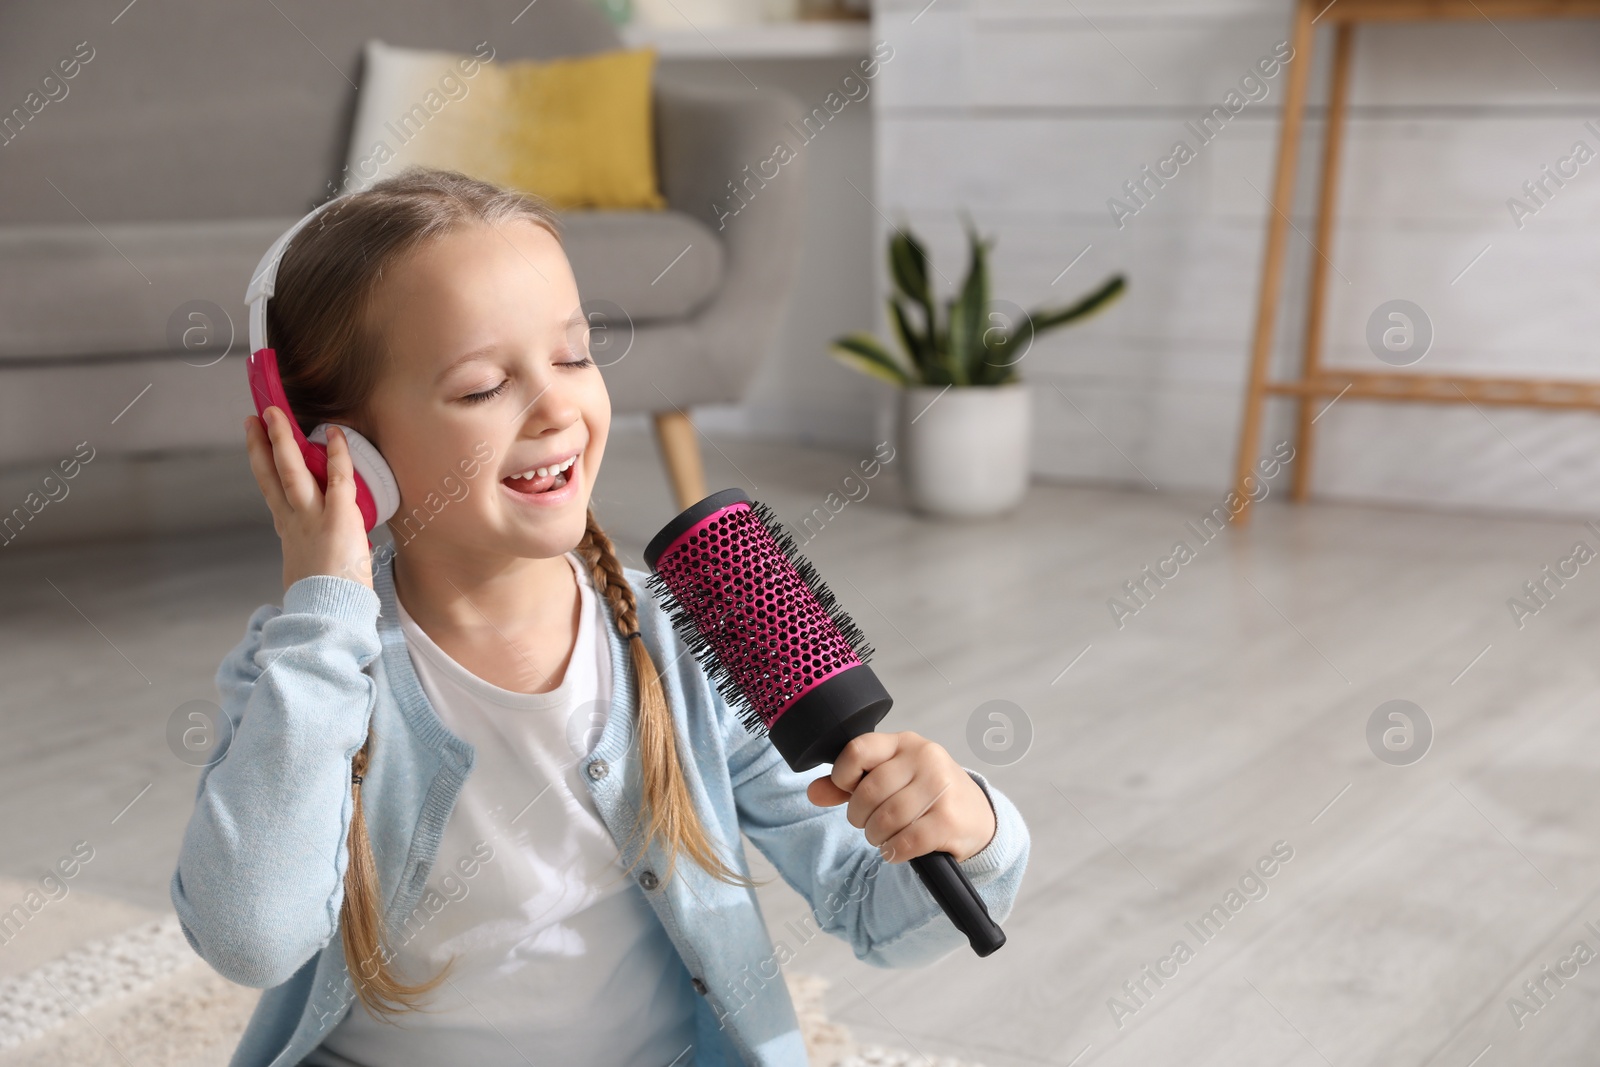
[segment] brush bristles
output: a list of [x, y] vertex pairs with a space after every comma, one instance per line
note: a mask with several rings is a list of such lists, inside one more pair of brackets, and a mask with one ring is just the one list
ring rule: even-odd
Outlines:
[[859, 660], [865, 665], [875, 651], [862, 632], [810, 562], [800, 552], [794, 540], [772, 509], [762, 502], [753, 501], [749, 508], [783, 551], [841, 634], [850, 645]]
[[[646, 584], [668, 615], [674, 628], [705, 673], [748, 731], [759, 734], [767, 730], [779, 709], [758, 707], [744, 691], [701, 629], [698, 615], [680, 601], [657, 570], [648, 576]], [[811, 564], [800, 552], [795, 542], [771, 508], [760, 502], [752, 501], [749, 510], [784, 554], [859, 660], [866, 664], [875, 651], [859, 628]]]
[[667, 613], [674, 628], [709, 679], [749, 732], [758, 734], [766, 732], [768, 724], [762, 713], [750, 700], [700, 629], [696, 615], [683, 606], [658, 572], [648, 575], [646, 585]]

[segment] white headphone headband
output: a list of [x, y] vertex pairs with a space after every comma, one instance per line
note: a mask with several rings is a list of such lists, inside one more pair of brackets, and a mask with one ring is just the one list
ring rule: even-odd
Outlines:
[[294, 236], [323, 211], [334, 204], [343, 202], [343, 196], [332, 198], [310, 211], [277, 238], [259, 262], [247, 287], [245, 301], [249, 307], [248, 325], [250, 349], [251, 354], [268, 346], [266, 335], [266, 304], [275, 292], [276, 275], [283, 254]]
[[[268, 346], [266, 331], [266, 305], [275, 292], [276, 273], [286, 248], [298, 232], [332, 204], [342, 203], [343, 197], [336, 197], [313, 209], [276, 239], [258, 264], [246, 291], [245, 300], [249, 306], [250, 374], [268, 374], [273, 383], [279, 382], [275, 361], [270, 370], [256, 364], [255, 354]], [[342, 426], [350, 451], [359, 493], [364, 488], [371, 501], [372, 509], [368, 531], [385, 522], [397, 512], [400, 499], [397, 483], [387, 463], [373, 445], [352, 428]], [[317, 426], [301, 444], [302, 453], [312, 448], [325, 453], [328, 422]], [[252, 386], [259, 411], [267, 390], [257, 390], [252, 376]], [[289, 414], [286, 404], [280, 404], [285, 414]]]

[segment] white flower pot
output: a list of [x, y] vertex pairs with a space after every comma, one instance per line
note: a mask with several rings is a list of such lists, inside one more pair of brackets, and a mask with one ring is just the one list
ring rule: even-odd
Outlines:
[[947, 517], [982, 517], [1005, 513], [1021, 502], [1028, 486], [1031, 419], [1030, 393], [1024, 381], [997, 386], [914, 386], [901, 390], [898, 415], [898, 450], [902, 481], [912, 507], [926, 514]]

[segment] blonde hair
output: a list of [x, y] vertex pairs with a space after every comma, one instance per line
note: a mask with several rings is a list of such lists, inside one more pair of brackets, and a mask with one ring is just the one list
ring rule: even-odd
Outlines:
[[[347, 419], [361, 411], [381, 372], [379, 339], [365, 317], [384, 270], [427, 242], [474, 222], [492, 226], [518, 219], [538, 224], [561, 241], [558, 217], [540, 198], [448, 171], [414, 167], [342, 199], [295, 236], [282, 257], [275, 295], [268, 305], [268, 323], [288, 403], [305, 431], [324, 421]], [[661, 846], [668, 859], [662, 882], [671, 879], [681, 853], [719, 880], [746, 887], [755, 884], [722, 860], [696, 814], [682, 767], [673, 721], [655, 664], [639, 631], [638, 605], [611, 543], [590, 509], [577, 553], [588, 565], [596, 592], [603, 597], [627, 643], [638, 699], [634, 730], [640, 761], [643, 799], [633, 830]], [[352, 762], [353, 811], [340, 924], [344, 951], [358, 998], [373, 1017], [384, 1018], [420, 1008], [423, 998], [447, 978], [450, 963], [426, 981], [408, 985], [393, 971], [375, 859], [367, 832], [360, 780], [369, 766], [374, 735], [371, 730]], [[629, 870], [646, 854], [641, 847]]]

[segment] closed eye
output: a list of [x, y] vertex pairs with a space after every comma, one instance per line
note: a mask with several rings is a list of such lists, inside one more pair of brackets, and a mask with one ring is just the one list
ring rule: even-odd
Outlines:
[[497, 396], [505, 390], [509, 380], [507, 378], [491, 389], [480, 392], [465, 395], [462, 400], [468, 403], [478, 403], [486, 401]]
[[[509, 383], [509, 379], [505, 379], [491, 389], [465, 395], [461, 399], [468, 403], [479, 403], [487, 401], [501, 394], [506, 388]], [[579, 359], [557, 364], [559, 366], [576, 369], [581, 369], [595, 366], [594, 360], [587, 355]]]

